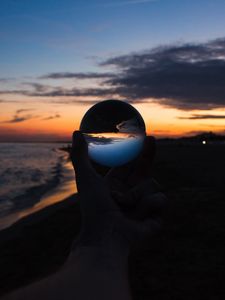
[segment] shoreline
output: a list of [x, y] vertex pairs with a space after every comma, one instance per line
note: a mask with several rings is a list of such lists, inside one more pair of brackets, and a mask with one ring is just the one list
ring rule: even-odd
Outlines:
[[[62, 164], [58, 163], [55, 167], [55, 173], [54, 177], [44, 184], [37, 186], [29, 188], [24, 194], [18, 196], [14, 199], [15, 205], [11, 213], [7, 215], [0, 218], [0, 232], [6, 228], [8, 228], [21, 219], [47, 207], [55, 203], [60, 202], [77, 192], [76, 184], [74, 178], [74, 172], [71, 165], [66, 159]], [[65, 155], [62, 159], [65, 159]]]
[[0, 245], [2, 244], [1, 243], [11, 239], [19, 236], [21, 232], [22, 231], [27, 227], [35, 225], [45, 219], [49, 217], [61, 209], [64, 209], [68, 207], [77, 203], [77, 194], [75, 193], [68, 197], [63, 199], [62, 200], [50, 205], [46, 206], [41, 209], [34, 212], [30, 214], [28, 214], [22, 217], [13, 223], [11, 225], [0, 230]]

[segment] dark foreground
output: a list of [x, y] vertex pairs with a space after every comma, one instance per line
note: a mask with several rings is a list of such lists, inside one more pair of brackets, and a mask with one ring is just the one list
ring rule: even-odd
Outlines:
[[[149, 241], [139, 249], [132, 252], [130, 256], [130, 280], [134, 299], [141, 300], [157, 300], [207, 299], [211, 300], [220, 299], [225, 299], [225, 181], [225, 146], [219, 145], [179, 146], [171, 145], [167, 146], [159, 145], [157, 151], [157, 156], [154, 169], [155, 178], [161, 183], [170, 201], [170, 204], [165, 222], [165, 229], [161, 235]], [[0, 295], [45, 276], [57, 270], [64, 262], [68, 254], [72, 241], [79, 231], [80, 221], [79, 207], [74, 196], [66, 201], [57, 204], [19, 222], [8, 229], [0, 233]]]

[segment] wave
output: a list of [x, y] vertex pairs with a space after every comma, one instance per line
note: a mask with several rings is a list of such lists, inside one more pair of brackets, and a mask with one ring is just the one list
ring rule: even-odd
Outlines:
[[46, 144], [23, 144], [25, 145], [18, 144], [14, 145], [10, 144], [0, 144], [0, 155], [2, 162], [2, 168], [0, 174], [0, 217], [2, 217], [33, 206], [40, 201], [41, 197], [59, 184], [62, 179], [64, 165], [67, 159], [66, 153], [58, 150], [57, 151], [58, 145]]

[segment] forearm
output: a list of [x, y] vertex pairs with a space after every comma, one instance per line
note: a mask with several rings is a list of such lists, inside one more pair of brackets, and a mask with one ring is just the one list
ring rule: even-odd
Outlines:
[[70, 257], [68, 261], [69, 266], [74, 270], [76, 269], [77, 273], [75, 274], [76, 278], [75, 280], [77, 287], [76, 299], [79, 300], [89, 299], [108, 300], [130, 300], [131, 298], [128, 277], [128, 249], [122, 248], [114, 245], [111, 247], [92, 247], [78, 247]]
[[40, 281], [15, 292], [2, 299], [7, 300], [33, 299], [32, 300], [40, 299], [45, 300], [49, 299], [60, 300], [64, 299], [69, 300], [71, 299], [82, 300], [96, 299], [101, 300], [130, 300], [131, 298], [128, 280], [128, 253], [127, 249], [122, 249], [117, 247], [88, 247], [79, 247], [74, 250], [61, 270], [54, 275]]

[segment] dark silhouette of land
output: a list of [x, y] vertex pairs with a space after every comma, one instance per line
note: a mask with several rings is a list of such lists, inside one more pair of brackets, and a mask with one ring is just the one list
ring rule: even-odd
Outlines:
[[216, 134], [212, 132], [204, 132], [196, 135], [186, 136], [178, 138], [163, 138], [158, 140], [161, 142], [171, 142], [181, 144], [189, 143], [194, 144], [205, 142], [206, 143], [219, 143], [217, 144], [225, 143], [225, 136], [223, 135]]
[[[157, 146], [157, 153], [154, 166], [154, 176], [160, 183], [169, 199], [170, 204], [165, 219], [164, 231], [158, 236], [147, 241], [137, 249], [133, 249], [130, 258], [130, 275], [131, 287], [134, 299], [140, 300], [159, 299], [165, 300], [170, 299], [184, 300], [189, 299], [224, 299], [225, 293], [224, 281], [225, 275], [225, 220], [224, 216], [225, 206], [225, 178], [224, 174], [225, 166], [225, 137], [216, 136], [212, 134], [207, 136], [198, 136], [194, 138], [179, 139], [174, 142], [170, 140], [158, 141]], [[79, 204], [75, 201], [75, 196], [28, 217], [0, 233], [0, 294], [39, 279], [57, 270], [64, 262], [68, 254], [72, 242], [79, 230], [80, 224]], [[203, 140], [208, 142], [202, 145]], [[218, 139], [222, 142], [217, 144]], [[211, 145], [210, 141], [215, 141]], [[101, 169], [102, 173], [106, 169]]]

